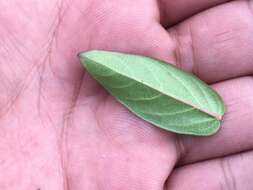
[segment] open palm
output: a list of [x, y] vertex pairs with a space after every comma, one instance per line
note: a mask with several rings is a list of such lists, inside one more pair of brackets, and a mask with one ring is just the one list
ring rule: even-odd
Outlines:
[[[158, 190], [215, 189], [219, 190], [232, 189], [252, 190], [253, 186], [252, 178], [253, 142], [252, 118], [253, 110], [253, 70], [253, 0], [232, 1], [218, 0], [212, 1], [204, 0], [177, 1], [167, 0], [138, 0], [134, 1], [120, 0], [67, 0], [39, 1], [27, 0], [21, 3], [17, 0], [0, 2], [0, 80], [0, 189], [7, 190], [56, 190], [60, 189], [77, 190], [119, 190]], [[156, 128], [138, 118], [118, 103], [96, 82], [89, 75], [80, 65], [77, 54], [91, 49], [103, 49], [145, 55], [173, 63], [182, 69], [192, 72], [215, 88], [225, 100], [227, 111], [220, 131], [212, 137], [195, 137], [172, 134]]]

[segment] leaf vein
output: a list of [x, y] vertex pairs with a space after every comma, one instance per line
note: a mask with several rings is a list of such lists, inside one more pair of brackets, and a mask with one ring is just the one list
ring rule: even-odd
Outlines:
[[129, 82], [128, 84], [119, 86], [111, 86], [110, 84], [110, 87], [114, 89], [118, 89], [127, 88], [134, 85], [136, 82], [134, 81]]
[[191, 108], [189, 109], [183, 110], [167, 113], [161, 113], [155, 112], [156, 113], [147, 112], [141, 112], [148, 115], [161, 116], [170, 116], [180, 114], [182, 114], [196, 110], [195, 108]]
[[140, 101], [153, 100], [160, 97], [165, 96], [163, 94], [159, 93], [159, 94], [149, 98], [131, 98], [125, 97], [125, 99], [132, 101]]
[[197, 101], [198, 105], [201, 105], [198, 99], [192, 94], [191, 89], [190, 91], [186, 84], [175, 75], [168, 70], [167, 71], [168, 73], [182, 85], [182, 88], [183, 86], [186, 90], [192, 97], [195, 101], [196, 103]]

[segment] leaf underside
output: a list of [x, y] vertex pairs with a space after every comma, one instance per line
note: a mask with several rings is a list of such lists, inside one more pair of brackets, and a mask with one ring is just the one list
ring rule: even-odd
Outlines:
[[224, 104], [220, 96], [206, 84], [193, 75], [178, 69], [174, 66], [164, 62], [147, 57], [106, 51], [95, 51], [95, 50], [80, 54], [80, 58], [87, 71], [117, 100], [135, 114], [146, 121], [151, 123], [156, 126], [169, 131], [181, 134], [188, 134], [202, 136], [207, 136], [216, 133], [220, 126], [221, 119], [225, 111]]

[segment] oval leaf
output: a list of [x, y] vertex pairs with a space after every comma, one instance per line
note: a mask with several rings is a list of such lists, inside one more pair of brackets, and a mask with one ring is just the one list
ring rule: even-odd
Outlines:
[[102, 84], [107, 91], [131, 111], [141, 118], [160, 128], [177, 133], [205, 136], [214, 134], [219, 128], [224, 111], [224, 104], [220, 96], [206, 84], [191, 74], [178, 69], [173, 65], [147, 57], [106, 51], [90, 51], [80, 54], [80, 58], [82, 63], [86, 69], [98, 82]]

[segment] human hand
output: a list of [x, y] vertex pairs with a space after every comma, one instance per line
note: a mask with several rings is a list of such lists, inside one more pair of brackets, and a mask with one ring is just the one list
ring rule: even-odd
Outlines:
[[[0, 53], [1, 57], [0, 72], [0, 189], [9, 190], [17, 189], [34, 190], [81, 189], [142, 190], [229, 189], [253, 189], [251, 177], [253, 172], [252, 163], [253, 133], [252, 129], [253, 99], [252, 75], [253, 71], [253, 1], [232, 1], [227, 3], [223, 0], [207, 1], [171, 1], [139, 0], [135, 1], [117, 0], [103, 1], [97, 0], [51, 1], [47, 0], [38, 2], [28, 0], [22, 3], [14, 0], [0, 3], [0, 20], [2, 24], [0, 31]], [[136, 117], [113, 99], [82, 68], [77, 57], [78, 52], [92, 49], [101, 49], [146, 55], [174, 63], [180, 68], [193, 73], [213, 86], [225, 100], [227, 111], [221, 129], [216, 135], [209, 137], [195, 137], [172, 134], [156, 128]]]

